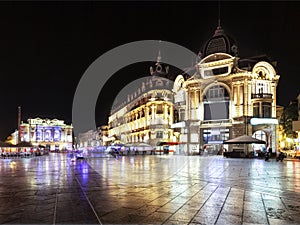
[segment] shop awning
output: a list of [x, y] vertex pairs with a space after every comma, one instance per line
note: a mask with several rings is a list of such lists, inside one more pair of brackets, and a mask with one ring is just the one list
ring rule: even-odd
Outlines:
[[182, 144], [182, 142], [158, 142], [157, 145], [158, 146], [168, 145], [169, 146]]
[[32, 142], [28, 142], [22, 141], [24, 142], [21, 142], [15, 145], [15, 147], [32, 147], [34, 146], [30, 143]]
[[12, 147], [13, 145], [12, 144], [0, 141], [0, 147]]
[[225, 144], [249, 144], [253, 143], [262, 144], [266, 144], [266, 142], [262, 140], [257, 139], [247, 135], [242, 135], [244, 136], [240, 136], [223, 142]]

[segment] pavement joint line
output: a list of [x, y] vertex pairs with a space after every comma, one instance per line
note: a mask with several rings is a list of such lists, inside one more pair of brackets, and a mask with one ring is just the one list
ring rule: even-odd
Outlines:
[[242, 214], [241, 218], [242, 220], [242, 224], [244, 220], [244, 210], [245, 200], [246, 190], [243, 190], [244, 194], [243, 192], [243, 203]]
[[[249, 191], [261, 194], [272, 196], [280, 198], [291, 199], [295, 199], [294, 197], [292, 198], [285, 197], [280, 195], [272, 194], [273, 193], [269, 191], [269, 189], [272, 189], [280, 191], [281, 193], [285, 192], [280, 189], [271, 187], [269, 187], [268, 186], [268, 191], [265, 190], [265, 191], [254, 190], [250, 188], [246, 187], [236, 184], [233, 185], [229, 183], [225, 183], [214, 181], [215, 182], [209, 181], [207, 181], [203, 179], [198, 179], [201, 181], [210, 183], [214, 184], [221, 185], [229, 187], [232, 187], [246, 191]], [[261, 187], [263, 189], [267, 188], [266, 187], [261, 185], [256, 184], [257, 187]], [[300, 195], [299, 193], [299, 197], [300, 199]], [[291, 190], [286, 190], [289, 191]]]
[[[202, 190], [205, 188], [203, 187], [205, 187], [209, 184], [207, 181], [206, 185], [205, 185], [191, 197], [180, 207], [165, 220], [162, 224], [166, 224], [167, 221], [177, 212], [186, 205], [187, 202], [189, 201], [195, 196]], [[162, 207], [167, 204], [178, 196], [181, 195], [184, 191], [182, 192], [175, 197], [171, 200], [162, 206]], [[195, 216], [195, 215], [198, 213], [196, 213], [193, 217], [192, 220]], [[184, 190], [190, 189], [188, 188]], [[198, 212], [200, 210], [196, 211]]]
[[266, 217], [268, 225], [270, 225], [270, 223], [267, 212], [265, 203], [263, 198], [263, 194], [261, 193], [260, 192], [261, 199], [263, 204]]
[[100, 224], [102, 225], [102, 223], [100, 219], [97, 214], [97, 213], [94, 208], [92, 204], [88, 198], [88, 197], [85, 192], [81, 184], [76, 176], [77, 175], [74, 175], [75, 179], [79, 185], [83, 193], [91, 208], [97, 219], [99, 223]]
[[[189, 202], [187, 201], [189, 201], [195, 196], [209, 184], [209, 182], [206, 182], [206, 185], [202, 186], [200, 190], [198, 190], [193, 196], [192, 194], [192, 198], [191, 196], [180, 208], [178, 208], [168, 219], [182, 208]], [[194, 217], [195, 217], [199, 210], [197, 210], [197, 211], [190, 221], [189, 223], [191, 222]], [[164, 223], [168, 221], [166, 219], [166, 221]]]
[[229, 187], [229, 190], [227, 194], [221, 207], [221, 209], [218, 215], [214, 224], [216, 224], [218, 220], [223, 209], [227, 199], [232, 188], [233, 187]]
[[56, 223], [56, 214], [57, 210], [58, 198], [58, 194], [59, 186], [56, 191], [55, 202], [54, 208], [53, 221], [53, 225], [57, 224]]
[[[189, 223], [193, 223], [192, 222], [195, 217], [203, 207], [210, 198], [211, 197], [213, 193], [215, 193], [215, 192], [218, 188], [220, 185], [218, 185], [215, 189], [213, 192], [212, 190], [212, 192], [203, 203], [199, 209], [191, 219], [189, 222]], [[200, 190], [199, 191], [198, 193], [197, 191], [197, 194], [205, 188], [207, 186], [212, 182], [207, 182], [207, 184]]]
[[290, 211], [288, 207], [286, 205], [282, 198], [283, 197], [279, 197], [281, 201], [288, 213], [290, 216]]

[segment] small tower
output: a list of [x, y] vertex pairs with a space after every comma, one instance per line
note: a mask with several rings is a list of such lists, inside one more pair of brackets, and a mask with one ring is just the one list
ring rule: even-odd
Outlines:
[[152, 76], [156, 76], [167, 77], [169, 70], [169, 66], [162, 65], [161, 63], [161, 59], [162, 59], [160, 50], [159, 50], [156, 63], [154, 69], [151, 65], [150, 69], [150, 73]]

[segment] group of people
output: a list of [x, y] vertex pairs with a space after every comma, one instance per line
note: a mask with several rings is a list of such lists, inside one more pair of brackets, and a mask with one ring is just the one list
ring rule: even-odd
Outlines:
[[33, 156], [33, 153], [31, 152], [7, 152], [5, 151], [1, 153], [1, 158], [20, 158], [29, 157]]

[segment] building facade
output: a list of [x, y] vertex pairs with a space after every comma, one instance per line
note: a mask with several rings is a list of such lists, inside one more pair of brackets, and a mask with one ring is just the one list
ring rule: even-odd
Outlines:
[[90, 130], [84, 133], [80, 133], [78, 134], [77, 145], [79, 145], [75, 147], [82, 148], [96, 148], [100, 146], [100, 139], [98, 130]]
[[[238, 56], [238, 48], [235, 40], [225, 33], [223, 29], [219, 26], [212, 37], [208, 41], [205, 45], [199, 61], [196, 66], [196, 71], [194, 75], [186, 79], [181, 75], [177, 76], [173, 87], [174, 96], [178, 117], [178, 122], [173, 124], [172, 128], [180, 133], [180, 139], [179, 141], [183, 143], [181, 151], [190, 154], [204, 148], [209, 149], [209, 151], [217, 152], [223, 148], [241, 150], [246, 154], [254, 150], [265, 150], [262, 148], [271, 148], [274, 153], [277, 147], [276, 136], [276, 126], [279, 122], [276, 118], [276, 90], [279, 78], [271, 62], [268, 62], [266, 57], [261, 56], [248, 59], [240, 59]], [[252, 149], [244, 149], [245, 146], [226, 146], [222, 145], [223, 141], [240, 136], [245, 134], [252, 136], [267, 142], [266, 146], [260, 146], [254, 145]]]
[[292, 128], [294, 132], [295, 130], [296, 134], [296, 139], [294, 141], [295, 150], [300, 150], [300, 93], [297, 97], [298, 119], [298, 120], [292, 122]]
[[155, 146], [160, 142], [165, 142], [176, 141], [176, 137], [171, 126], [173, 123], [174, 117], [173, 98], [172, 87], [173, 83], [167, 78], [169, 70], [169, 67], [162, 64], [160, 53], [159, 54], [155, 67], [150, 67], [150, 72], [151, 76], [147, 76], [146, 78], [138, 80], [135, 83], [136, 89], [128, 88], [130, 89], [126, 100], [114, 108], [113, 108], [108, 120], [109, 125], [108, 138], [114, 137], [114, 139], [126, 143], [138, 143], [143, 142]]
[[45, 146], [48, 150], [53, 151], [72, 150], [73, 146], [72, 129], [73, 131], [72, 125], [66, 125], [63, 120], [59, 120], [55, 119], [52, 120], [48, 119], [35, 118], [33, 119], [28, 119], [28, 122], [26, 123], [21, 122], [20, 127], [19, 136], [20, 134], [20, 141], [31, 142], [34, 147], [40, 145]]

